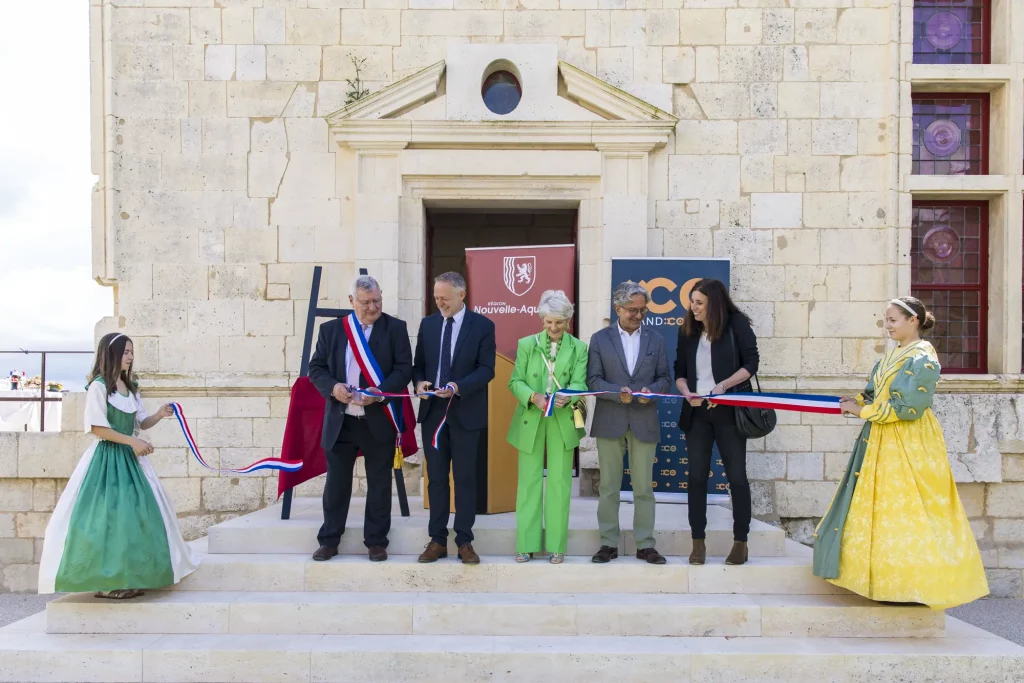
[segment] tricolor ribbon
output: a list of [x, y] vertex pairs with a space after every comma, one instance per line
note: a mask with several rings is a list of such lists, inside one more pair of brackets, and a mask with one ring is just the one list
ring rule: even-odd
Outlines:
[[[410, 394], [404, 393], [389, 393], [374, 391], [369, 391], [365, 389], [349, 386], [348, 389], [353, 392], [372, 397], [397, 398], [414, 398], [423, 399], [433, 397], [437, 397], [438, 391], [450, 388], [452, 386], [450, 383], [441, 389], [437, 390], [430, 390], [422, 392]], [[446, 422], [448, 413], [451, 403], [454, 398], [454, 393], [448, 399], [444, 415], [432, 437], [431, 443], [434, 448], [438, 448], [439, 438], [440, 433]]]
[[172, 410], [184, 436], [190, 450], [200, 465], [207, 469], [218, 472], [236, 474], [248, 474], [259, 470], [268, 469], [295, 472], [302, 468], [303, 463], [285, 461], [279, 458], [266, 458], [255, 462], [244, 468], [234, 469], [229, 468], [225, 469], [214, 467], [207, 463], [201, 454], [195, 441], [181, 407], [178, 403], [171, 403]]
[[[737, 407], [751, 407], [772, 409], [796, 412], [804, 412], [830, 414], [843, 414], [840, 407], [841, 397], [818, 395], [750, 392], [701, 396], [712, 404], [727, 405]], [[557, 390], [554, 394], [548, 395], [544, 415], [550, 417], [553, 413], [555, 406], [555, 396], [560, 395], [577, 397], [616, 394], [621, 393], [616, 391]], [[632, 392], [632, 397], [653, 399], [660, 398], [682, 398], [681, 394], [675, 394], [648, 392]]]

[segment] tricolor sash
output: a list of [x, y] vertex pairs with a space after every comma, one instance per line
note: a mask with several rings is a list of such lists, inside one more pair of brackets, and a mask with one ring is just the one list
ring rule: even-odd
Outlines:
[[[706, 400], [713, 405], [727, 405], [737, 407], [753, 407], [798, 412], [804, 412], [841, 415], [841, 397], [816, 395], [754, 392], [745, 392], [702, 396]], [[550, 417], [553, 413], [556, 395], [561, 395], [578, 397], [617, 394], [617, 391], [597, 391], [559, 390], [547, 396], [544, 415]], [[678, 399], [683, 397], [679, 394], [648, 392], [632, 392], [632, 397], [653, 399], [660, 398]]]
[[[355, 313], [353, 313], [343, 319], [343, 328], [362, 375], [371, 386], [378, 387], [383, 380], [383, 374], [371, 351]], [[400, 417], [394, 404], [388, 403], [384, 405], [385, 412], [396, 431], [399, 446], [401, 439], [401, 430]], [[373, 396], [373, 392], [359, 391], [362, 395]]]

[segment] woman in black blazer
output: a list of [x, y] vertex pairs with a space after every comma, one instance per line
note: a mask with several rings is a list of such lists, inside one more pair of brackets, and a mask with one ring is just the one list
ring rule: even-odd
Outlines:
[[747, 541], [751, 517], [751, 495], [746, 473], [746, 439], [736, 428], [734, 407], [729, 406], [713, 406], [701, 397], [733, 391], [751, 391], [750, 378], [757, 372], [759, 360], [756, 337], [747, 318], [732, 301], [724, 284], [716, 279], [703, 279], [694, 286], [690, 295], [690, 307], [679, 333], [675, 366], [676, 386], [685, 399], [679, 419], [679, 426], [686, 435], [688, 462], [688, 512], [693, 542], [690, 564], [703, 565], [706, 558], [705, 533], [707, 522], [707, 490], [713, 447], [716, 443], [723, 461], [732, 499], [734, 523], [734, 544], [725, 564], [742, 564], [748, 560]]

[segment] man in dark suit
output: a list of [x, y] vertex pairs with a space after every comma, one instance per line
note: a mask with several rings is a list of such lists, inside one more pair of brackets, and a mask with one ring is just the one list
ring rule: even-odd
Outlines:
[[[377, 387], [361, 372], [358, 357], [349, 343], [342, 318], [321, 324], [316, 348], [309, 365], [309, 379], [327, 401], [323, 422], [321, 445], [326, 450], [327, 476], [323, 497], [324, 522], [318, 533], [319, 548], [313, 555], [313, 560], [324, 561], [337, 555], [341, 536], [344, 532], [350, 503], [354, 463], [358, 452], [363, 453], [367, 487], [364, 520], [364, 540], [370, 561], [385, 561], [391, 522], [391, 478], [396, 440], [396, 430], [385, 408], [390, 399], [363, 395], [352, 389], [358, 387], [373, 393], [398, 393], [406, 389], [412, 377], [412, 355], [406, 322], [382, 313], [382, 296], [377, 280], [362, 274], [353, 284], [349, 302], [380, 370], [381, 380]], [[395, 399], [395, 404], [401, 416], [401, 399]]]
[[[433, 295], [439, 311], [423, 319], [420, 325], [413, 367], [413, 376], [418, 393], [437, 387], [438, 396], [421, 402], [418, 419], [422, 425], [429, 481], [428, 492], [430, 507], [429, 532], [431, 539], [419, 558], [419, 562], [431, 562], [446, 557], [450, 503], [449, 471], [453, 472], [456, 511], [454, 523], [455, 539], [460, 559], [466, 564], [479, 564], [479, 557], [472, 547], [476, 505], [476, 461], [481, 433], [488, 423], [487, 385], [493, 379], [496, 356], [495, 326], [489, 319], [465, 308], [466, 281], [459, 273], [447, 272], [435, 278]], [[431, 442], [453, 394], [444, 427], [440, 433], [436, 450]]]

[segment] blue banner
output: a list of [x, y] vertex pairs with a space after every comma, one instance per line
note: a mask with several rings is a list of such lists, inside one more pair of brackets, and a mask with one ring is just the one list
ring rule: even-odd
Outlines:
[[[652, 297], [644, 323], [664, 338], [675, 393], [673, 365], [676, 357], [678, 332], [689, 306], [689, 295], [692, 288], [701, 278], [714, 278], [720, 280], [728, 287], [730, 283], [730, 259], [640, 258], [613, 258], [612, 263], [612, 288], [629, 279], [643, 286]], [[688, 462], [685, 437], [677, 426], [682, 399], [659, 400], [659, 414], [661, 422], [661, 438], [654, 463], [653, 484], [655, 493], [686, 494]], [[713, 455], [708, 494], [727, 494], [727, 484], [721, 459], [716, 447]], [[632, 491], [628, 455], [621, 490]], [[614, 325], [618, 317], [611, 305], [610, 319]]]

